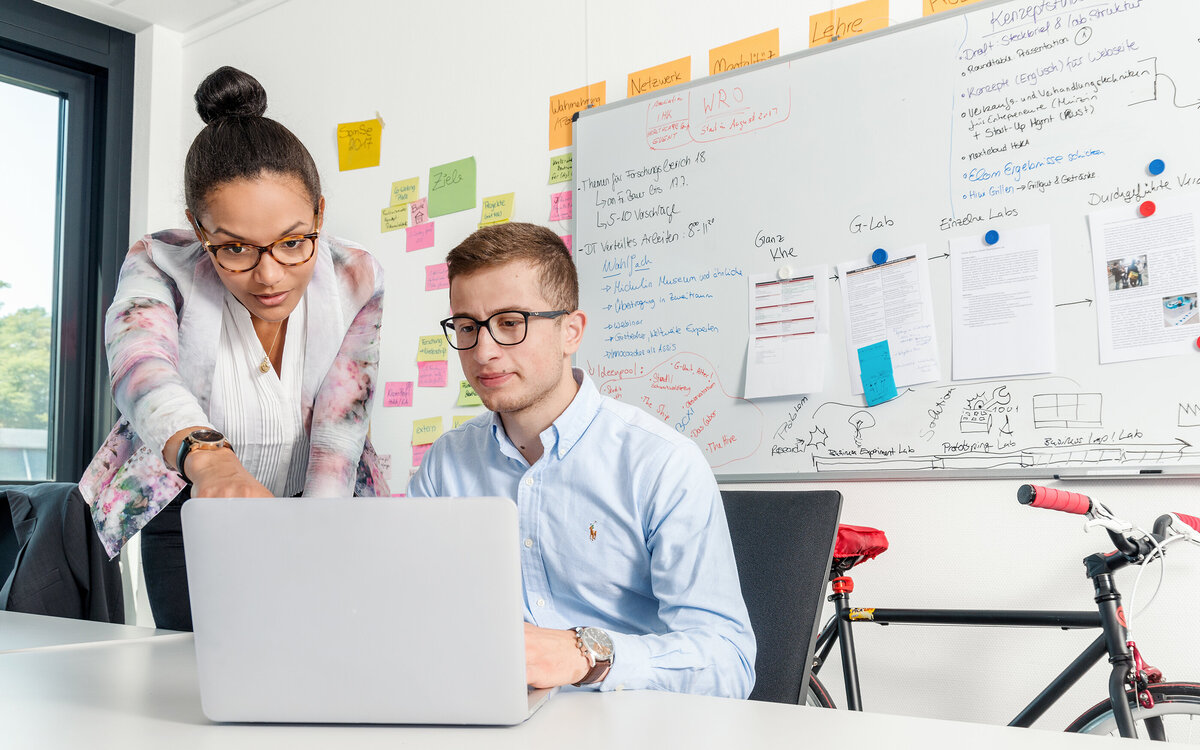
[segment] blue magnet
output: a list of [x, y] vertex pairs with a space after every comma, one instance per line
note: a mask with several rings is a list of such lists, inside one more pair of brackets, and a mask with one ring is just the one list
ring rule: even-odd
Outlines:
[[1165, 169], [1165, 162], [1161, 159], [1154, 159], [1149, 163], [1148, 168], [1149, 173], [1156, 176], [1161, 174]]
[[883, 248], [879, 248], [874, 250], [871, 256], [873, 263], [878, 264], [886, 263], [888, 259], [888, 254]]
[[999, 233], [995, 230], [988, 230], [984, 236], [984, 240], [987, 245], [992, 245], [996, 244], [999, 240]]

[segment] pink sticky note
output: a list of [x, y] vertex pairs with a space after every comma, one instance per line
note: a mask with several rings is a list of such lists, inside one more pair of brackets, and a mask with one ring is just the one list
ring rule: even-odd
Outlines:
[[426, 266], [426, 291], [445, 289], [449, 287], [447, 263], [442, 263]]
[[550, 221], [568, 220], [572, 218], [573, 212], [572, 192], [568, 190], [557, 193], [551, 195], [552, 206], [550, 217]]
[[431, 446], [433, 444], [427, 444], [423, 445], [413, 445], [413, 466], [419, 466], [425, 454]]
[[409, 252], [416, 250], [428, 248], [434, 245], [434, 222], [427, 222], [417, 226], [410, 226], [406, 228], [406, 251]]
[[420, 225], [428, 222], [427, 198], [421, 198], [410, 203], [410, 225]]
[[563, 235], [559, 237], [564, 243], [568, 251], [572, 251], [572, 235]]
[[444, 361], [426, 361], [418, 362], [418, 386], [423, 387], [443, 387], [447, 385], [448, 379], [448, 362]]
[[385, 382], [384, 407], [389, 407], [412, 406], [413, 383], [409, 381], [404, 382]]

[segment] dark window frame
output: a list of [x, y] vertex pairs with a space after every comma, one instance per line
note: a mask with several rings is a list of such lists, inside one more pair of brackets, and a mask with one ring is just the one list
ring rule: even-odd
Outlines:
[[109, 385], [103, 336], [103, 316], [114, 295], [118, 273], [129, 244], [135, 41], [134, 35], [28, 0], [5, 0], [0, 6], [0, 51], [9, 63], [19, 57], [26, 82], [63, 92], [68, 96], [65, 171], [61, 178], [59, 237], [60, 256], [57, 261], [51, 380], [49, 478], [56, 481], [77, 481], [116, 418]]

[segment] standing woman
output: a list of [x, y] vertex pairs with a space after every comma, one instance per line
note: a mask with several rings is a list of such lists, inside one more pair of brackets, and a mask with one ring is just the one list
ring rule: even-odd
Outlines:
[[122, 416], [79, 482], [100, 537], [111, 557], [139, 530], [148, 597], [157, 627], [192, 630], [179, 510], [188, 497], [372, 496], [389, 494], [367, 435], [378, 362], [383, 279], [381, 266], [362, 247], [321, 233], [324, 205], [317, 169], [309, 152], [286, 127], [264, 116], [267, 94], [254, 77], [225, 66], [210, 74], [194, 93], [198, 111], [206, 126], [193, 141], [185, 162], [185, 198], [191, 231], [169, 230], [144, 237], [129, 250], [106, 322], [106, 344], [115, 402]]

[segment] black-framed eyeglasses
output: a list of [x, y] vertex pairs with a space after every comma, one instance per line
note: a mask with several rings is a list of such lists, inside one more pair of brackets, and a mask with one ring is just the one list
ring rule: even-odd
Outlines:
[[483, 321], [466, 316], [454, 316], [440, 321], [450, 346], [457, 350], [470, 350], [478, 344], [479, 331], [486, 327], [494, 341], [501, 346], [516, 346], [526, 339], [529, 318], [554, 319], [571, 312], [566, 310], [532, 312], [515, 310], [499, 311]]
[[276, 262], [284, 266], [302, 265], [312, 258], [315, 252], [319, 235], [318, 227], [320, 211], [314, 212], [313, 231], [309, 233], [285, 236], [266, 246], [243, 242], [213, 244], [197, 218], [193, 223], [204, 247], [212, 254], [219, 265], [226, 270], [235, 273], [252, 271], [261, 261], [263, 254], [269, 253]]

